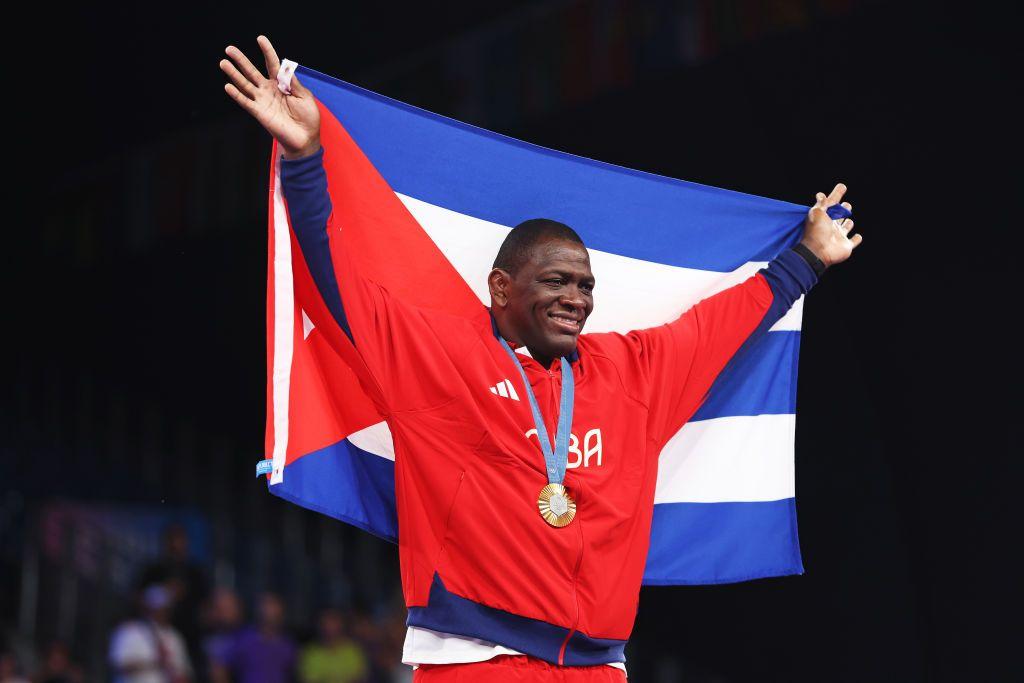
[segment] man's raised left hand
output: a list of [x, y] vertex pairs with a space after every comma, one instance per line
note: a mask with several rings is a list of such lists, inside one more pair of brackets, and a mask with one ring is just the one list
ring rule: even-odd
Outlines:
[[850, 235], [855, 222], [851, 219], [834, 220], [827, 215], [827, 208], [838, 204], [852, 211], [851, 203], [841, 201], [848, 188], [839, 182], [828, 196], [823, 193], [816, 194], [816, 202], [811, 208], [808, 213], [801, 242], [828, 267], [843, 262], [851, 256], [852, 252], [863, 240], [860, 234]]

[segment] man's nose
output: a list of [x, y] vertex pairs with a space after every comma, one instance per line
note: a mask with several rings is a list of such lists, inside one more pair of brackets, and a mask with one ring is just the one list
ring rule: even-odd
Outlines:
[[559, 301], [564, 305], [576, 309], [580, 309], [584, 308], [585, 304], [582, 293], [578, 287], [570, 287], [564, 291]]

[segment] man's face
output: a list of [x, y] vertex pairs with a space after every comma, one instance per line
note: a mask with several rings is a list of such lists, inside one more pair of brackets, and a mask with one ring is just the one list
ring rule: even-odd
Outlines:
[[591, 269], [587, 250], [579, 243], [551, 238], [533, 246], [529, 259], [512, 278], [507, 290], [506, 319], [521, 342], [545, 362], [570, 354], [575, 350], [577, 339], [593, 307], [593, 290], [595, 282]]

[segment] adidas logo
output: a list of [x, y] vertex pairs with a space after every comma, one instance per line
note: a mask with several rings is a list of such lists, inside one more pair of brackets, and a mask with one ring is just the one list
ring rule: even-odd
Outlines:
[[520, 400], [510, 380], [506, 379], [493, 386], [489, 387], [490, 392], [497, 395], [517, 401]]

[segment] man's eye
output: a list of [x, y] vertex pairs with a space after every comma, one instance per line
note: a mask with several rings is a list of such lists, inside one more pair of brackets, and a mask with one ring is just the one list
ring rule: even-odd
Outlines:
[[546, 283], [556, 285], [560, 285], [564, 284], [564, 280], [557, 278], [553, 278], [555, 279], [549, 279], [545, 281]]

